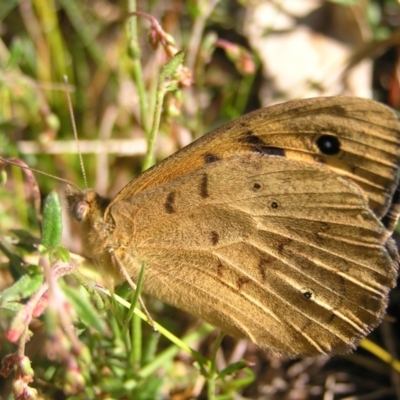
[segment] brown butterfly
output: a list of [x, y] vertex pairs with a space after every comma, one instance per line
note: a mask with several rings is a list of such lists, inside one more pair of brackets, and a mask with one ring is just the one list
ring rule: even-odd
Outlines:
[[391, 235], [399, 216], [399, 198], [400, 124], [391, 109], [370, 100], [346, 97], [329, 97], [293, 101], [250, 113], [209, 133], [145, 172], [122, 189], [111, 202], [90, 190], [80, 192], [70, 188], [68, 199], [74, 218], [82, 223], [85, 250], [88, 256], [118, 282], [122, 280], [121, 267], [136, 282], [143, 260], [146, 265], [143, 291], [196, 315], [236, 337], [247, 337], [260, 347], [288, 356], [312, 354], [339, 354], [348, 352], [382, 320], [387, 304], [389, 290], [395, 286], [399, 255]]

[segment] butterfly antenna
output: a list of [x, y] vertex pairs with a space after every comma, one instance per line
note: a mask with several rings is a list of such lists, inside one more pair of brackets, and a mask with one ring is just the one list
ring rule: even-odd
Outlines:
[[68, 185], [73, 187], [79, 191], [79, 192], [83, 192], [82, 191], [78, 186], [71, 182], [65, 179], [59, 177], [39, 170], [29, 167], [22, 162], [21, 160], [12, 158], [11, 159], [7, 159], [0, 156], [0, 161], [2, 161], [5, 163], [16, 166], [22, 169], [28, 170], [42, 175], [49, 177], [61, 182], [68, 184]]
[[64, 74], [63, 78], [66, 88], [66, 93], [68, 106], [73, 130], [74, 136], [77, 146], [78, 153], [80, 165], [84, 181], [85, 187], [85, 189], [88, 189], [87, 180], [86, 174], [83, 162], [82, 154], [80, 150], [78, 137], [74, 115], [73, 110], [71, 98], [69, 91], [69, 86], [68, 77]]

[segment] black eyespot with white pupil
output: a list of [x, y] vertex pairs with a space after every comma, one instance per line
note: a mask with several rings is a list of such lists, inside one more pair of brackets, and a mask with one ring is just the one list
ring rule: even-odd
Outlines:
[[322, 153], [326, 155], [337, 155], [341, 150], [341, 144], [338, 138], [334, 136], [330, 135], [322, 135], [317, 139], [316, 143], [318, 147], [318, 148], [321, 152]]
[[312, 298], [312, 293], [310, 291], [306, 290], [304, 291], [302, 291], [302, 295], [304, 299], [309, 300]]
[[277, 202], [273, 202], [270, 204], [271, 208], [277, 209], [279, 205], [278, 204]]

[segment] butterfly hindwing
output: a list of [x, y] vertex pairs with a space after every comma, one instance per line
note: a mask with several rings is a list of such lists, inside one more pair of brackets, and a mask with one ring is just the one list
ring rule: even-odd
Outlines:
[[[356, 185], [321, 166], [263, 154], [236, 155], [210, 164], [173, 181], [112, 204], [107, 213], [114, 223], [115, 253], [133, 278], [137, 278], [142, 259], [146, 261], [144, 291], [184, 309], [236, 336], [247, 336], [262, 348], [269, 348], [286, 355], [322, 353], [344, 353], [380, 322], [387, 304], [388, 289], [394, 286], [397, 264], [391, 259], [387, 246], [384, 227], [369, 208], [367, 198]], [[122, 242], [122, 230], [131, 232]]]

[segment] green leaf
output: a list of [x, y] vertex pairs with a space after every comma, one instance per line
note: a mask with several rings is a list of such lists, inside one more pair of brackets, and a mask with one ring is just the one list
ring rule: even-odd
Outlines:
[[[126, 319], [125, 324], [126, 330], [127, 328], [129, 323], [134, 313], [134, 309], [135, 309], [138, 303], [139, 298], [141, 290], [142, 282], [143, 282], [146, 263], [143, 260], [141, 267], [141, 269], [135, 292], [133, 297], [129, 311]], [[126, 332], [122, 333], [125, 334]]]
[[244, 361], [239, 361], [229, 365], [223, 370], [218, 373], [219, 377], [224, 378], [229, 375], [232, 375], [237, 372], [244, 369], [244, 368], [248, 367], [248, 363]]
[[5, 303], [0, 303], [0, 308], [3, 320], [7, 315], [11, 320], [11, 318], [15, 316], [15, 315], [23, 306], [21, 303], [17, 302], [9, 302]]
[[5, 17], [11, 13], [14, 8], [17, 8], [19, 3], [18, 0], [9, 0], [3, 2], [0, 10], [0, 22], [2, 22], [5, 18]]
[[7, 288], [0, 293], [0, 304], [4, 304], [8, 302], [17, 301], [29, 297], [39, 289], [43, 281], [43, 274], [37, 272], [33, 273], [24, 275], [19, 279], [11, 286]]
[[0, 251], [7, 257], [10, 262], [10, 271], [12, 276], [16, 281], [20, 277], [26, 274], [26, 271], [24, 267], [23, 268], [24, 263], [22, 258], [18, 255], [9, 250], [5, 244], [0, 241]]
[[[238, 378], [234, 379], [231, 381], [229, 383], [230, 388], [234, 388], [236, 390], [247, 386], [251, 384], [255, 379], [255, 372], [248, 367], [246, 367], [241, 369], [242, 371], [246, 373], [247, 374], [243, 377]], [[230, 365], [226, 368], [228, 369], [232, 366]], [[238, 364], [236, 363], [235, 363], [231, 365]]]
[[173, 56], [163, 68], [160, 74], [160, 81], [163, 81], [168, 79], [172, 79], [180, 64], [181, 65], [182, 63], [186, 52], [180, 51]]
[[52, 248], [53, 249], [57, 248], [60, 244], [62, 231], [62, 222], [61, 207], [58, 196], [53, 190], [46, 199], [43, 214], [43, 224], [42, 241], [42, 245], [48, 249]]
[[82, 296], [82, 291], [76, 288], [72, 288], [64, 284], [63, 290], [79, 316], [79, 317], [86, 326], [89, 326], [97, 330], [104, 335], [107, 334], [107, 327], [103, 319], [104, 319], [93, 306], [90, 301], [90, 296]]
[[5, 170], [2, 170], [0, 173], [0, 185], [4, 186], [5, 184], [6, 186], [7, 180], [7, 174]]
[[329, 0], [329, 2], [336, 4], [337, 4], [345, 6], [351, 6], [356, 4], [357, 2], [357, 0]]
[[57, 253], [56, 251], [58, 258], [59, 258], [64, 262], [68, 263], [71, 262], [71, 259], [69, 251], [65, 248], [61, 246], [57, 248]]

